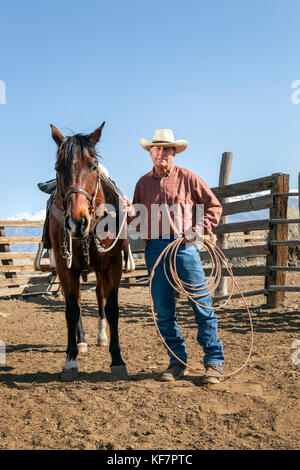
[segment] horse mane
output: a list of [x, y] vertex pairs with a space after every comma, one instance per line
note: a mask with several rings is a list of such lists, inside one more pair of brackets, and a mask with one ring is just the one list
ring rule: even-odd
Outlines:
[[[75, 158], [80, 154], [84, 154], [84, 150], [87, 150], [92, 157], [96, 159], [100, 158], [100, 155], [98, 155], [95, 148], [95, 144], [90, 140], [90, 136], [86, 134], [76, 134], [71, 136], [67, 136], [60, 146], [57, 151], [57, 157], [56, 169], [61, 171], [70, 168]], [[64, 150], [63, 156], [59, 156], [60, 150]]]
[[111, 180], [108, 181], [102, 174], [101, 177], [101, 183], [102, 187], [105, 197], [106, 202], [115, 206], [116, 210], [118, 208], [119, 204], [119, 195], [122, 194], [113, 181]]

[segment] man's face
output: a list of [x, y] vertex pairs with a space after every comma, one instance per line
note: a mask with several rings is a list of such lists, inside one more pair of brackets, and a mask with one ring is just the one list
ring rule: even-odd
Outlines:
[[171, 168], [175, 154], [175, 149], [174, 147], [166, 148], [162, 146], [154, 146], [150, 148], [150, 156], [155, 167], [159, 169], [164, 170]]

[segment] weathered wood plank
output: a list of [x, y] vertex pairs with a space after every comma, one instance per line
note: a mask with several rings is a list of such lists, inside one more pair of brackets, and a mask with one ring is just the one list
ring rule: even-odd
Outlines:
[[[265, 256], [269, 254], [269, 250], [268, 245], [257, 245], [259, 246], [229, 248], [229, 249], [222, 250], [225, 256], [229, 259], [237, 257], [248, 257], [261, 256]], [[204, 252], [200, 251], [200, 256], [202, 260], [206, 261], [210, 259], [209, 255], [206, 251]]]
[[239, 201], [229, 202], [223, 204], [223, 210], [222, 214], [226, 215], [230, 215], [234, 214], [261, 210], [272, 207], [274, 204], [274, 196], [270, 195], [263, 196]]
[[38, 243], [41, 241], [41, 237], [6, 237], [2, 236], [4, 237], [0, 237], [0, 244], [23, 243]]
[[272, 247], [272, 246], [276, 247], [283, 246], [300, 246], [300, 240], [283, 240], [285, 241], [277, 240], [271, 240], [269, 243], [270, 246]]
[[[234, 276], [266, 276], [268, 273], [268, 268], [264, 266], [249, 266], [245, 267], [233, 267], [231, 268]], [[222, 276], [228, 277], [230, 275], [226, 269], [222, 269]], [[210, 274], [211, 270], [210, 268], [204, 268], [204, 271], [206, 276]]]
[[28, 252], [29, 253], [13, 252], [10, 252], [6, 253], [0, 253], [0, 260], [15, 259], [34, 259], [36, 255], [36, 253]]
[[20, 276], [14, 278], [8, 279], [4, 279], [0, 280], [0, 287], [16, 286], [33, 284], [31, 285], [33, 285], [41, 283], [49, 283], [53, 276], [53, 274], [49, 274], [51, 275], [34, 275], [29, 277], [27, 276], [22, 277]]
[[9, 266], [0, 266], [0, 273], [15, 272], [23, 272], [30, 271], [34, 272], [34, 266], [32, 265], [11, 265]]
[[0, 226], [9, 227], [42, 227], [44, 223], [44, 221], [38, 221], [18, 220], [0, 220]]
[[[260, 289], [262, 290], [258, 290], [245, 292], [242, 293], [244, 297], [248, 297], [258, 295], [264, 295], [268, 293], [267, 289]], [[215, 296], [213, 297], [213, 301], [226, 300], [230, 296], [226, 295], [228, 296]], [[231, 299], [241, 298], [243, 296], [239, 293], [237, 294], [233, 294], [231, 297]]]
[[59, 285], [56, 283], [52, 284], [42, 284], [33, 288], [33, 286], [26, 286], [0, 289], [0, 298], [3, 297], [20, 295], [24, 296], [33, 295], [39, 295], [47, 293], [52, 293], [56, 292], [59, 288]]
[[283, 224], [296, 223], [300, 223], [300, 219], [271, 219], [270, 222], [272, 224]]
[[261, 219], [263, 220], [258, 220], [242, 222], [223, 224], [220, 225], [213, 230], [214, 233], [229, 233], [249, 231], [268, 230], [269, 228], [269, 219]]
[[296, 272], [300, 272], [300, 267], [290, 266], [271, 266], [269, 267], [270, 271], [281, 271]]
[[275, 188], [277, 181], [279, 173], [273, 175], [261, 178], [243, 182], [228, 185], [221, 187], [217, 187], [211, 188], [214, 193], [218, 199], [221, 198], [236, 196], [246, 194], [254, 193]]
[[248, 241], [261, 239], [264, 240], [265, 238], [260, 234], [255, 234], [245, 233], [242, 235], [229, 235], [227, 239], [232, 241], [241, 239], [246, 241], [244, 242], [248, 242]]
[[284, 196], [288, 197], [299, 196], [299, 192], [295, 192], [281, 193], [275, 193], [277, 192], [273, 193], [273, 195], [278, 196]]
[[287, 291], [294, 292], [300, 292], [300, 286], [288, 286], [284, 285], [282, 286], [270, 285], [268, 288], [269, 291], [274, 292], [289, 292]]

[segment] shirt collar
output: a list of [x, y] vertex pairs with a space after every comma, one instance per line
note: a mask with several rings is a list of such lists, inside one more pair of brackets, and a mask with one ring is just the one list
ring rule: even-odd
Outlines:
[[176, 168], [174, 164], [173, 164], [171, 168], [167, 171], [167, 173], [162, 176], [159, 176], [155, 171], [154, 165], [151, 172], [151, 174], [152, 176], [156, 178], [160, 179], [164, 177], [169, 177], [171, 173], [173, 173], [175, 169]]

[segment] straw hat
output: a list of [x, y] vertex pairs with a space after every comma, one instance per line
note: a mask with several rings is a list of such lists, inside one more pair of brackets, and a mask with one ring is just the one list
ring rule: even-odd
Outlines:
[[145, 150], [150, 151], [150, 148], [154, 146], [173, 147], [176, 149], [176, 153], [179, 153], [183, 151], [187, 148], [188, 144], [187, 140], [176, 140], [175, 142], [173, 131], [169, 129], [157, 129], [151, 142], [150, 142], [143, 138], [140, 139], [140, 144]]

